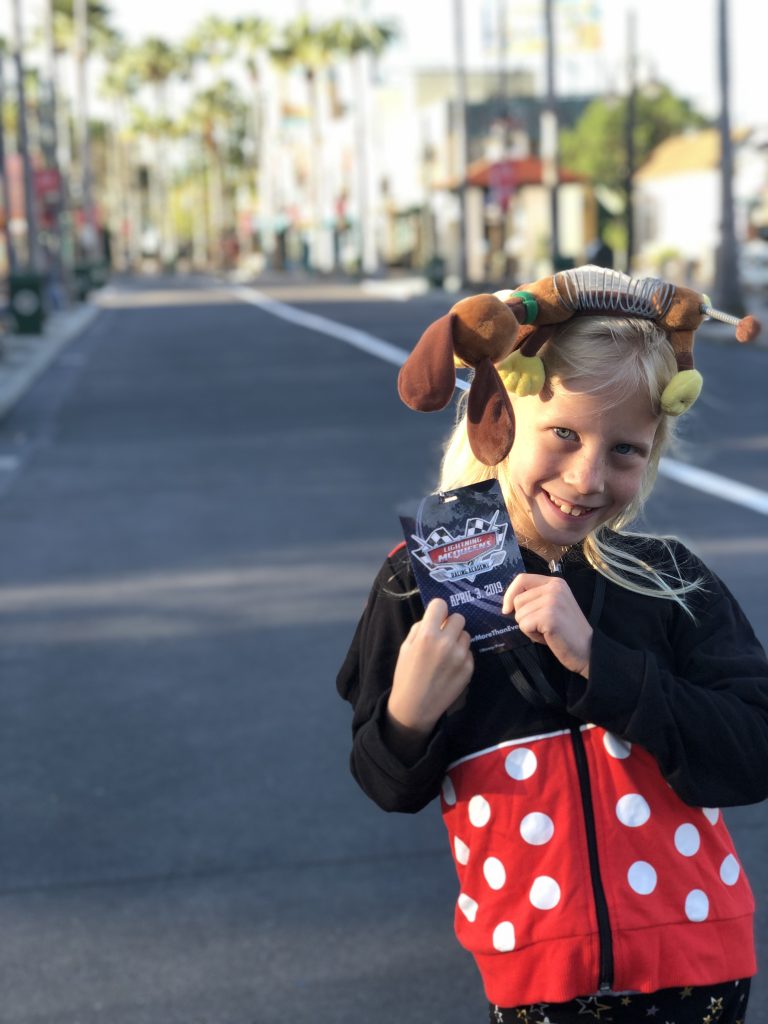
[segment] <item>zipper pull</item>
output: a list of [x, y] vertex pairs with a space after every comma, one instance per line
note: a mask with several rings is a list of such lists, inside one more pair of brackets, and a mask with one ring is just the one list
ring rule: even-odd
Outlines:
[[551, 575], [562, 575], [561, 567], [561, 563], [559, 561], [552, 559], [548, 564], [549, 569]]

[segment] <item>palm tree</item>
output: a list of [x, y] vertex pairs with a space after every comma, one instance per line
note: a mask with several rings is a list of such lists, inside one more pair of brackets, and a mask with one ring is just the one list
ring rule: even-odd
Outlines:
[[[111, 11], [108, 5], [98, 0], [44, 0], [52, 6], [49, 15], [51, 24], [45, 28], [49, 38], [48, 46], [52, 48], [50, 77], [52, 90], [56, 90], [58, 78], [58, 58], [65, 53], [72, 54], [75, 65], [77, 88], [77, 129], [80, 182], [80, 203], [84, 224], [84, 231], [81, 237], [81, 260], [88, 264], [100, 257], [95, 225], [93, 187], [90, 144], [88, 69], [91, 53], [112, 50], [119, 41], [119, 35], [110, 24]], [[69, 148], [69, 129], [63, 104], [55, 104], [65, 118], [56, 128], [59, 150], [60, 169], [65, 180], [71, 180], [71, 158]]]
[[362, 270], [367, 273], [375, 273], [379, 268], [379, 257], [376, 239], [375, 189], [376, 174], [372, 162], [373, 149], [372, 140], [372, 129], [374, 121], [370, 108], [372, 64], [397, 37], [397, 29], [387, 22], [362, 22], [344, 18], [335, 24], [335, 34], [338, 48], [352, 60], [355, 75], [354, 110], [357, 162], [356, 187], [360, 233], [360, 253]]
[[168, 200], [170, 184], [169, 128], [171, 123], [168, 113], [168, 86], [172, 79], [186, 72], [188, 65], [185, 55], [162, 39], [150, 36], [138, 46], [126, 50], [122, 58], [123, 74], [139, 88], [145, 84], [153, 93], [155, 115], [143, 115], [144, 133], [154, 138], [156, 152], [154, 173], [152, 177], [155, 201], [152, 205], [151, 214], [159, 231], [161, 260], [170, 264], [176, 257], [177, 247], [173, 220]]
[[283, 69], [300, 68], [303, 72], [310, 110], [311, 138], [311, 156], [309, 168], [312, 221], [310, 235], [309, 265], [315, 270], [328, 271], [333, 269], [335, 258], [332, 235], [329, 229], [329, 222], [332, 214], [328, 180], [325, 170], [325, 141], [328, 116], [327, 106], [326, 71], [338, 54], [338, 42], [330, 26], [315, 26], [305, 14], [284, 26], [280, 41], [271, 48], [272, 59]]
[[131, 186], [133, 167], [127, 142], [129, 134], [128, 100], [136, 94], [140, 84], [137, 78], [123, 61], [124, 48], [115, 48], [101, 81], [101, 94], [112, 102], [113, 112], [109, 127], [110, 143], [109, 149], [112, 167], [109, 180], [114, 190], [114, 202], [110, 204], [117, 228], [112, 233], [121, 243], [121, 257], [124, 267], [132, 267], [140, 261], [140, 241], [138, 229], [141, 219]]
[[209, 247], [209, 261], [219, 268], [226, 262], [225, 243], [228, 238], [233, 238], [235, 230], [234, 195], [237, 178], [242, 162], [242, 141], [247, 113], [247, 108], [236, 88], [229, 82], [222, 81], [194, 96], [182, 120], [181, 129], [192, 138], [199, 140], [205, 161], [202, 170], [206, 186], [206, 199]]
[[[271, 23], [259, 17], [243, 17], [234, 22], [235, 51], [243, 60], [251, 87], [251, 109], [250, 130], [251, 148], [256, 164], [255, 191], [258, 197], [261, 244], [262, 250], [269, 264], [274, 262], [275, 242], [274, 176], [276, 171], [274, 158], [277, 128], [277, 91], [269, 80], [270, 70], [270, 55], [269, 50], [274, 38], [274, 29]], [[247, 243], [250, 247], [250, 231]]]
[[5, 135], [4, 131], [5, 121], [5, 82], [4, 59], [7, 52], [7, 44], [5, 39], [0, 38], [0, 199], [3, 209], [3, 227], [9, 272], [14, 275], [17, 270], [17, 261], [14, 243], [9, 224], [11, 216], [10, 193], [7, 172], [5, 150]]
[[26, 261], [31, 270], [42, 273], [42, 256], [39, 244], [32, 165], [28, 139], [27, 114], [27, 104], [25, 90], [25, 76], [23, 54], [24, 42], [21, 6], [20, 0], [12, 0], [13, 34], [13, 55], [16, 71], [18, 102], [18, 144], [23, 170], [25, 214], [26, 220]]

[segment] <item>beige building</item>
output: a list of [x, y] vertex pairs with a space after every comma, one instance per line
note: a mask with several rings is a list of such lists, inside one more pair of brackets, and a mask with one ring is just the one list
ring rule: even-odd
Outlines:
[[[712, 289], [717, 248], [720, 240], [721, 181], [720, 177], [721, 149], [719, 131], [714, 128], [682, 134], [668, 139], [657, 147], [635, 176], [635, 206], [637, 241], [637, 271], [672, 277], [704, 290]], [[768, 151], [761, 136], [755, 131], [737, 133], [734, 138], [734, 175], [733, 186], [737, 239], [743, 243], [755, 232], [768, 195]]]

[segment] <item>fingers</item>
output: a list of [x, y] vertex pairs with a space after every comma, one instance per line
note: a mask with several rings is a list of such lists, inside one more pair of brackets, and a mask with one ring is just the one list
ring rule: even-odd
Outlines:
[[397, 724], [422, 732], [430, 731], [440, 716], [460, 695], [468, 684], [474, 669], [474, 660], [470, 648], [471, 638], [464, 628], [465, 620], [461, 614], [447, 615], [448, 609], [445, 601], [435, 599], [429, 603], [421, 620], [413, 626], [402, 646], [395, 669], [392, 689], [388, 702], [389, 713]]
[[434, 598], [428, 604], [421, 622], [424, 628], [430, 631], [440, 630], [449, 637], [458, 637], [465, 627], [465, 617], [459, 613], [448, 614], [448, 607], [445, 601], [439, 598]]
[[503, 600], [502, 609], [503, 614], [514, 614], [517, 598], [521, 595], [544, 586], [552, 581], [552, 577], [528, 573], [520, 573], [515, 578], [505, 592]]

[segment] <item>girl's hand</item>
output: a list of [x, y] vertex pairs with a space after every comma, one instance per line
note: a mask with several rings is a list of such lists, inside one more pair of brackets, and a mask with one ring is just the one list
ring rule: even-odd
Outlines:
[[593, 631], [578, 605], [566, 581], [561, 577], [522, 573], [515, 578], [505, 593], [502, 610], [506, 614], [513, 614], [522, 632], [534, 642], [547, 645], [561, 664], [571, 671], [588, 678]]
[[392, 690], [388, 702], [389, 723], [402, 733], [407, 733], [414, 737], [428, 735], [441, 716], [463, 692], [468, 684], [474, 668], [474, 659], [469, 649], [470, 638], [464, 627], [464, 617], [456, 613], [449, 615], [446, 602], [437, 598], [430, 601], [421, 620], [413, 625], [401, 646], [395, 670]]

